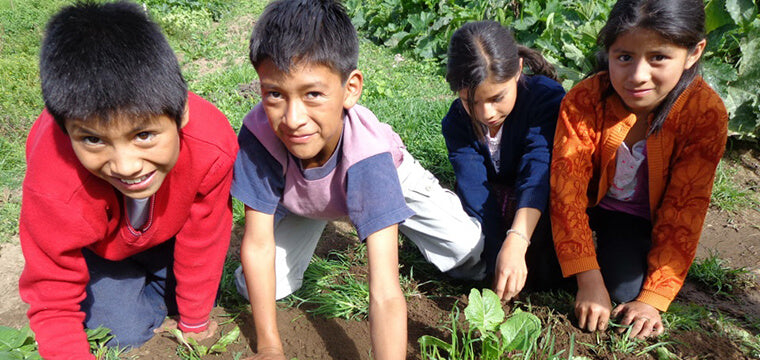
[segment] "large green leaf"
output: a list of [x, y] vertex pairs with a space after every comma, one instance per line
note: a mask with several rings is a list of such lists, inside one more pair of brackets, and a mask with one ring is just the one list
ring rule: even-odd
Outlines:
[[521, 311], [520, 309], [516, 309], [512, 315], [502, 324], [499, 329], [502, 337], [503, 345], [502, 349], [506, 352], [516, 350], [526, 351], [536, 342], [541, 331], [541, 325], [538, 317], [530, 313]]
[[4, 326], [0, 326], [0, 350], [11, 350], [19, 348], [24, 345], [27, 341], [29, 339], [33, 341], [33, 336], [31, 332], [27, 326], [21, 329], [16, 329]]
[[490, 289], [484, 289], [482, 297], [478, 289], [472, 289], [469, 295], [469, 304], [464, 310], [466, 318], [470, 324], [482, 332], [493, 332], [504, 319], [505, 314], [501, 306], [501, 302], [497, 295]]
[[735, 23], [743, 26], [746, 24], [752, 22], [757, 15], [757, 8], [753, 1], [749, 0], [726, 0], [726, 9]]
[[705, 22], [706, 32], [708, 33], [725, 25], [733, 23], [730, 14], [726, 10], [726, 0], [709, 0], [705, 7], [705, 13], [706, 17]]

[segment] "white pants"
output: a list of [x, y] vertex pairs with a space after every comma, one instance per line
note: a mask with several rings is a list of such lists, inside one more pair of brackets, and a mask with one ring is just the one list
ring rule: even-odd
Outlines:
[[[466, 214], [457, 195], [451, 191], [442, 187], [434, 176], [420, 165], [409, 153], [404, 150], [404, 160], [397, 170], [406, 204], [416, 213], [398, 226], [400, 232], [407, 236], [420, 250], [427, 261], [435, 265], [439, 270], [457, 278], [479, 280], [485, 276], [485, 265], [480, 259], [484, 241], [479, 222]], [[281, 299], [299, 289], [302, 285], [304, 273], [309, 264], [327, 221], [307, 218], [290, 213], [282, 217], [278, 217], [274, 230], [276, 246], [275, 262], [276, 284], [276, 298]], [[236, 275], [238, 291], [247, 298], [247, 293], [241, 268], [237, 268]]]

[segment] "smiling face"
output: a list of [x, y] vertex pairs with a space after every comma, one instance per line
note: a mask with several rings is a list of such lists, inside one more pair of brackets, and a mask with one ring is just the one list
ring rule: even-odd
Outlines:
[[274, 132], [292, 154], [301, 160], [304, 168], [320, 167], [330, 158], [337, 146], [343, 129], [343, 111], [355, 105], [361, 93], [363, 81], [361, 73], [355, 70], [350, 74], [345, 84], [341, 80], [340, 75], [326, 66], [315, 64], [297, 64], [287, 73], [280, 70], [269, 60], [265, 60], [255, 68], [260, 78], [263, 106]]
[[[65, 126], [75, 153], [82, 165], [93, 174], [106, 181], [127, 197], [138, 199], [150, 197], [157, 192], [166, 177], [177, 161], [180, 149], [179, 132], [176, 121], [163, 115], [141, 122], [136, 122], [122, 118], [116, 118], [107, 126], [100, 125], [97, 121], [87, 122], [79, 120], [66, 120]], [[187, 111], [182, 120], [182, 127], [187, 123]]]
[[489, 130], [491, 136], [495, 135], [501, 127], [508, 116], [514, 108], [517, 94], [517, 86], [520, 75], [518, 72], [518, 75], [504, 82], [496, 82], [490, 76], [476, 88], [474, 95], [472, 109], [469, 108], [468, 95], [467, 89], [460, 90], [458, 94], [468, 114], [478, 122], [486, 126]]
[[692, 52], [686, 48], [669, 42], [652, 30], [638, 28], [619, 35], [608, 51], [609, 61], [609, 76], [614, 89], [621, 98], [628, 109], [641, 118], [646, 118], [665, 98], [676, 86], [684, 71], [691, 68], [700, 57], [705, 45], [705, 40], [700, 41]]

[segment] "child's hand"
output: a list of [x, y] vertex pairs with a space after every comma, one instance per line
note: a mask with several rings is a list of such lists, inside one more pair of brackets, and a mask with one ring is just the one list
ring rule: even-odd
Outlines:
[[[620, 324], [624, 326], [632, 325], [630, 336], [641, 339], [651, 336], [658, 336], [665, 332], [660, 313], [657, 309], [645, 303], [637, 301], [632, 301], [617, 306], [612, 313], [612, 317], [622, 316]], [[625, 329], [619, 328], [617, 333], [622, 333]]]
[[579, 322], [579, 327], [592, 332], [598, 330], [602, 331], [606, 330], [609, 321], [611, 308], [612, 308], [609, 294], [606, 288], [600, 270], [590, 270], [576, 275], [578, 286], [578, 290], [575, 302], [575, 314]]
[[265, 348], [260, 350], [252, 357], [243, 360], [287, 360], [282, 350], [278, 348]]
[[493, 287], [495, 293], [500, 299], [509, 300], [518, 294], [524, 287], [527, 277], [528, 271], [525, 259], [528, 243], [520, 239], [512, 237], [505, 240], [497, 257], [496, 268], [494, 276]]
[[[213, 337], [218, 327], [217, 321], [210, 320], [209, 324], [206, 330], [197, 333], [191, 332], [182, 332], [182, 335], [186, 338], [192, 338], [198, 341], [204, 340]], [[174, 329], [178, 329], [177, 321], [171, 318], [167, 317], [159, 328], [154, 329], [154, 333], [169, 332]]]

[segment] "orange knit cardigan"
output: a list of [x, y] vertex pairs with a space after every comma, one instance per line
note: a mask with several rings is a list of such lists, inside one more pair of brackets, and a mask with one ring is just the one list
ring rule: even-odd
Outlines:
[[[647, 258], [648, 272], [637, 300], [649, 304], [665, 312], [680, 289], [694, 258], [710, 198], [716, 167], [724, 151], [727, 138], [727, 112], [720, 98], [701, 77], [697, 77], [675, 102], [660, 131], [646, 139], [648, 168], [649, 198], [652, 222], [652, 246]], [[597, 205], [607, 192], [615, 173], [615, 154], [637, 117], [625, 108], [620, 98], [615, 93], [603, 99], [602, 94], [611, 86], [607, 72], [602, 72], [577, 84], [562, 100], [556, 132], [551, 170], [550, 210], [555, 246], [564, 277], [599, 268], [586, 208]]]

